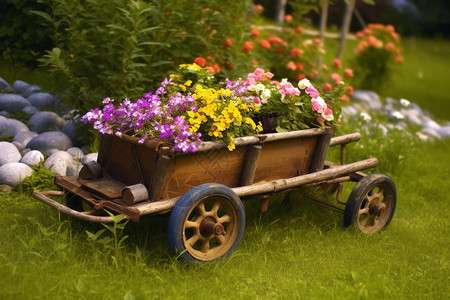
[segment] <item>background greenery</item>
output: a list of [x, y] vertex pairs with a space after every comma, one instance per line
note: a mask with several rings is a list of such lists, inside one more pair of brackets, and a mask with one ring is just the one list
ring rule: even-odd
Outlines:
[[[65, 217], [30, 196], [30, 188], [53, 189], [51, 175], [42, 171], [11, 193], [0, 193], [0, 299], [156, 299], [160, 298], [199, 299], [299, 298], [314, 299], [447, 299], [449, 292], [449, 209], [447, 204], [450, 192], [448, 173], [450, 140], [423, 143], [405, 133], [397, 131], [386, 137], [381, 137], [379, 132], [364, 133], [363, 140], [348, 147], [348, 162], [374, 156], [380, 159], [379, 167], [369, 171], [388, 174], [398, 186], [398, 206], [392, 222], [388, 228], [377, 234], [369, 236], [342, 227], [342, 215], [308, 200], [308, 191], [295, 192], [287, 202], [281, 194], [272, 198], [267, 213], [259, 214], [256, 200], [246, 199], [247, 226], [242, 243], [230, 258], [206, 264], [188, 263], [171, 258], [166, 239], [168, 215], [144, 218], [138, 223], [128, 223], [121, 234], [129, 237], [117, 248], [107, 230], [95, 240], [87, 232], [95, 234], [104, 229], [103, 225], [85, 223]], [[381, 95], [407, 99], [418, 104], [440, 118], [448, 120], [449, 111], [446, 75], [450, 62], [446, 55], [450, 50], [449, 41], [413, 38], [403, 40], [405, 63]], [[7, 60], [0, 62], [0, 76], [10, 82], [20, 79], [51, 90], [54, 84], [45, 72], [15, 66]], [[338, 42], [328, 38], [325, 43], [327, 50], [326, 59], [331, 62]], [[355, 41], [349, 39], [344, 56], [344, 64], [352, 59], [352, 45]], [[332, 149], [329, 158], [337, 161], [337, 152]], [[347, 132], [350, 128], [343, 126], [338, 133]], [[350, 185], [344, 193], [349, 195]]]

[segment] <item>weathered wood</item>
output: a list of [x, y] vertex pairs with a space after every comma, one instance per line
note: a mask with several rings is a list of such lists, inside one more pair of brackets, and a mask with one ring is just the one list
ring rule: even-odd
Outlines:
[[333, 137], [330, 141], [329, 147], [338, 145], [347, 144], [351, 142], [359, 141], [361, 138], [361, 134], [359, 133], [351, 133], [353, 134], [349, 134], [337, 137]]
[[262, 145], [252, 145], [247, 151], [245, 155], [245, 157], [244, 164], [242, 169], [241, 176], [240, 185], [244, 186], [253, 184], [255, 174], [262, 147]]
[[86, 179], [87, 180], [101, 177], [102, 172], [102, 168], [100, 164], [99, 164], [95, 161], [89, 161], [84, 164], [79, 173], [79, 177], [82, 179]]
[[359, 170], [374, 167], [378, 164], [378, 160], [374, 157], [369, 159], [345, 165], [327, 169], [313, 173], [308, 174], [286, 179], [274, 180], [270, 182], [243, 187], [237, 187], [233, 189], [237, 195], [241, 197], [272, 193], [292, 188], [295, 188], [310, 183], [329, 179]]
[[319, 171], [323, 169], [324, 164], [332, 136], [334, 133], [334, 129], [332, 128], [324, 128], [326, 129], [326, 133], [320, 136], [314, 153], [309, 171], [311, 173]]
[[[374, 167], [378, 164], [377, 158], [371, 158], [366, 160], [349, 164], [343, 166], [339, 165], [335, 167], [317, 172], [312, 174], [308, 174], [292, 178], [275, 180], [268, 182], [242, 187], [231, 188], [239, 197], [243, 197], [261, 195], [273, 193], [300, 187], [301, 186], [318, 181], [322, 181], [342, 176], [346, 174], [354, 172], [358, 170]], [[132, 208], [139, 211], [140, 215], [155, 214], [163, 212], [170, 211], [181, 197], [180, 196], [156, 202], [143, 202], [132, 206]]]
[[124, 203], [128, 205], [132, 205], [143, 201], [148, 199], [148, 192], [146, 187], [142, 184], [137, 184], [129, 186], [123, 189], [122, 194], [122, 195]]
[[170, 155], [170, 148], [165, 146], [158, 151], [158, 157], [156, 162], [155, 171], [153, 175], [151, 183], [149, 187], [149, 192], [148, 199], [151, 201], [155, 201], [159, 200], [161, 195], [164, 188], [164, 184], [166, 181], [166, 176], [168, 172], [172, 159]]

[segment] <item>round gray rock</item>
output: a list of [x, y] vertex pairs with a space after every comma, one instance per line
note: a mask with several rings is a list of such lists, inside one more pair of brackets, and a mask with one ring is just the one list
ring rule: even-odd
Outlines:
[[373, 110], [378, 110], [382, 108], [382, 104], [379, 97], [375, 92], [362, 90], [355, 90], [352, 96], [353, 99], [364, 102], [365, 103]]
[[76, 159], [80, 160], [84, 155], [83, 151], [80, 148], [76, 147], [72, 147], [68, 149], [67, 148], [67, 152], [75, 159]]
[[38, 112], [39, 112], [39, 109], [36, 107], [32, 106], [28, 106], [26, 107], [25, 107], [21, 110], [24, 112], [28, 115], [33, 115]]
[[25, 90], [29, 88], [31, 85], [21, 80], [17, 80], [13, 82], [13, 87], [12, 85], [13, 90], [19, 93], [21, 93], [25, 92]]
[[21, 163], [16, 162], [12, 163], [8, 163], [4, 165], [0, 166], [0, 184], [5, 184], [11, 186], [15, 186], [19, 184], [27, 177], [32, 175], [33, 171], [28, 165]]
[[4, 90], [9, 87], [10, 87], [6, 80], [4, 80], [4, 79], [0, 77], [0, 90]]
[[24, 131], [16, 134], [13, 141], [18, 143], [22, 145], [22, 148], [25, 148], [28, 142], [39, 134], [33, 131]]
[[26, 107], [31, 105], [29, 101], [22, 96], [21, 95], [13, 94], [0, 94], [0, 110], [3, 110], [8, 112], [21, 111]]
[[65, 120], [53, 112], [45, 111], [41, 111], [36, 113], [30, 118], [29, 123], [32, 130], [39, 133], [47, 131], [55, 130], [59, 130], [63, 128], [65, 124]]
[[19, 133], [21, 132], [25, 132], [29, 131], [29, 128], [22, 122], [18, 120], [14, 119], [5, 118], [1, 118], [0, 121], [0, 135], [5, 136], [11, 137], [15, 136]]
[[31, 150], [23, 156], [20, 162], [30, 166], [35, 166], [39, 164], [41, 160], [44, 161], [44, 156], [40, 151], [36, 150]]
[[27, 98], [34, 93], [41, 90], [41, 87], [40, 87], [36, 85], [32, 85], [27, 88], [27, 89], [22, 92], [22, 95]]
[[450, 126], [443, 126], [438, 129], [438, 131], [439, 135], [443, 137], [444, 138], [450, 138]]
[[44, 164], [44, 167], [51, 170], [53, 172], [58, 175], [66, 176], [67, 172], [68, 166], [73, 165], [77, 164], [76, 163], [70, 154], [65, 151], [59, 151], [55, 153], [48, 157]]
[[30, 95], [27, 99], [31, 104], [32, 105], [40, 109], [48, 108], [49, 107], [54, 105], [55, 103], [55, 97], [52, 95], [48, 93], [41, 92], [37, 92]]
[[33, 150], [38, 150], [44, 153], [45, 152], [51, 149], [65, 150], [71, 147], [72, 143], [69, 137], [65, 134], [59, 131], [50, 131], [42, 133], [35, 137], [30, 140], [26, 146], [26, 148], [29, 148]]
[[15, 162], [19, 162], [22, 157], [18, 149], [12, 143], [6, 142], [0, 142], [0, 165], [3, 165], [9, 163]]
[[82, 159], [81, 158], [81, 163], [84, 164], [90, 161], [97, 161], [98, 155], [98, 153], [91, 153], [84, 155]]

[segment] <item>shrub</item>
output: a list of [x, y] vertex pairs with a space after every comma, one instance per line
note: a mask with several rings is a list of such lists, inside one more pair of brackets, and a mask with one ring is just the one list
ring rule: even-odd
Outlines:
[[389, 81], [395, 70], [395, 64], [403, 64], [403, 58], [401, 54], [401, 47], [400, 38], [392, 25], [373, 24], [369, 24], [367, 28], [356, 33], [356, 37], [360, 40], [355, 50], [355, 57], [353, 63], [355, 71], [358, 75], [357, 77], [358, 81], [357, 84], [359, 88], [380, 91]]
[[228, 37], [237, 36], [242, 31], [239, 19], [243, 18], [247, 9], [248, 1], [235, 1], [225, 4], [221, 1], [180, 1], [176, 0], [160, 1], [147, 0], [81, 1], [61, 0], [55, 1], [41, 0], [47, 5], [47, 9], [34, 12], [48, 22], [48, 27], [52, 29], [53, 48], [40, 60], [43, 66], [48, 68], [59, 85], [59, 90], [65, 92], [66, 97], [76, 108], [85, 111], [98, 105], [105, 96], [133, 98], [142, 95], [145, 89], [156, 87], [175, 64], [193, 61], [195, 57], [205, 56], [209, 53], [217, 53], [217, 57], [226, 58], [224, 44], [228, 43]]

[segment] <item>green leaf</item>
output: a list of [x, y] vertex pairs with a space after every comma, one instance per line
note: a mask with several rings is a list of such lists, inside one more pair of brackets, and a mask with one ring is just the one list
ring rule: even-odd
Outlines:
[[280, 127], [281, 126], [277, 126], [276, 129], [277, 132], [287, 132], [290, 130]]
[[105, 25], [109, 28], [115, 29], [118, 30], [125, 32], [127, 32], [129, 31], [125, 28], [119, 25], [113, 24], [107, 24], [109, 25]]
[[51, 23], [52, 23], [52, 19], [50, 15], [45, 12], [42, 11], [32, 10], [30, 12], [43, 18], [47, 21]]

